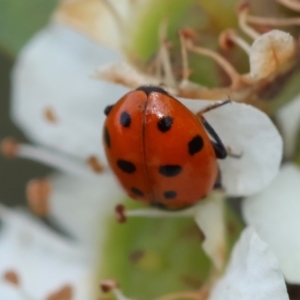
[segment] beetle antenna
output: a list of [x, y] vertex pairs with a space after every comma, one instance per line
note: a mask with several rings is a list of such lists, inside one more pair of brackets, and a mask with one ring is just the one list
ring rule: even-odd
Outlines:
[[201, 115], [210, 111], [218, 108], [227, 104], [232, 103], [233, 102], [229, 99], [222, 101], [217, 101], [214, 103], [205, 107], [199, 111], [198, 111], [196, 115], [199, 117], [201, 117]]

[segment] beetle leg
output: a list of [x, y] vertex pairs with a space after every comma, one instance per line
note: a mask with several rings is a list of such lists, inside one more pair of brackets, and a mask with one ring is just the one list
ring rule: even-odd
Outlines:
[[110, 112], [114, 105], [109, 105], [105, 107], [104, 112], [104, 113], [107, 117], [109, 113]]
[[205, 128], [207, 131], [215, 141], [211, 141], [213, 147], [217, 158], [219, 159], [223, 159], [226, 158], [227, 154], [227, 150], [223, 143], [218, 135], [212, 127], [206, 120], [202, 115], [201, 120], [202, 118], [202, 123]]
[[216, 181], [214, 185], [213, 189], [218, 190], [219, 190], [223, 189], [222, 182], [222, 178], [220, 170], [218, 170], [218, 173]]
[[209, 105], [201, 110], [196, 114], [198, 117], [202, 117], [202, 113], [203, 114], [210, 111], [220, 107], [227, 104], [231, 103], [231, 100], [230, 99], [226, 99], [228, 100], [220, 101], [216, 102], [210, 105]]

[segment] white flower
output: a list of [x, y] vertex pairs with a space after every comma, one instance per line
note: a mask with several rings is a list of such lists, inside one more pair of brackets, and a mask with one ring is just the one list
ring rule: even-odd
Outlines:
[[243, 204], [243, 212], [246, 222], [255, 227], [260, 237], [268, 243], [277, 256], [283, 273], [287, 281], [291, 283], [300, 283], [300, 275], [299, 271], [300, 265], [300, 240], [297, 232], [300, 227], [299, 215], [300, 205], [300, 172], [297, 166], [292, 164], [288, 164], [283, 166], [282, 170], [273, 182], [262, 192], [246, 199]]
[[[104, 47], [97, 45], [62, 25], [51, 22], [49, 26], [35, 36], [20, 54], [13, 73], [13, 95], [12, 114], [15, 121], [33, 141], [62, 152], [63, 156], [48, 149], [40, 149], [22, 145], [18, 148], [18, 155], [43, 161], [73, 175], [82, 175], [82, 179], [61, 176], [53, 179], [52, 186], [52, 193], [49, 197], [49, 214], [74, 236], [88, 245], [91, 252], [95, 251], [97, 242], [102, 239], [100, 233], [98, 237], [94, 227], [103, 223], [104, 216], [116, 201], [123, 201], [117, 184], [107, 171], [108, 166], [102, 144], [102, 128], [105, 116], [103, 112], [106, 106], [114, 103], [130, 89], [115, 84], [97, 80], [90, 77], [96, 68], [120, 59], [120, 54]], [[234, 196], [251, 195], [261, 190], [275, 177], [278, 171], [282, 153], [282, 141], [275, 127], [266, 115], [253, 107], [245, 104], [232, 103], [210, 111], [205, 116], [235, 157], [229, 157], [220, 163], [223, 185], [228, 195]], [[226, 256], [223, 213], [220, 202], [215, 207], [213, 202], [203, 202], [192, 213], [207, 237], [203, 247], [218, 269], [222, 269]], [[192, 112], [196, 113], [214, 102], [202, 100], [192, 100], [179, 98]], [[90, 157], [95, 157], [105, 171], [95, 175], [86, 163], [84, 168], [82, 163]], [[219, 219], [214, 223], [210, 222], [216, 210], [210, 206], [219, 208]], [[95, 182], [99, 182], [100, 188], [96, 187]], [[90, 184], [81, 181], [91, 180]], [[82, 198], [82, 204], [76, 201]], [[132, 75], [129, 69], [128, 78]], [[205, 219], [205, 215], [210, 217]]]
[[[61, 237], [47, 229], [39, 222], [24, 212], [10, 211], [1, 207], [1, 220], [5, 224], [0, 234], [0, 251], [2, 259], [0, 261], [0, 271], [4, 274], [8, 271], [12, 271], [18, 276], [20, 283], [14, 284], [8, 280], [0, 282], [1, 295], [11, 300], [38, 299], [44, 299], [64, 286], [70, 286], [75, 300], [91, 299], [93, 290], [91, 286], [94, 282], [92, 270], [93, 260], [88, 259], [88, 253], [77, 243]], [[284, 300], [288, 299], [284, 279], [280, 271], [277, 259], [270, 249], [258, 236], [252, 228], [247, 228], [244, 232], [235, 246], [229, 263], [223, 276], [212, 288], [209, 300], [229, 299], [234, 300], [241, 300], [256, 299], [260, 300], [269, 299]], [[120, 300], [127, 299], [119, 289], [114, 288], [116, 298]]]
[[102, 160], [105, 155], [101, 144], [102, 126], [105, 117], [103, 112], [108, 103], [112, 103], [126, 92], [126, 88], [107, 83], [102, 83], [90, 77], [97, 66], [119, 59], [120, 55], [110, 49], [101, 47], [70, 29], [62, 25], [51, 23], [48, 27], [41, 31], [22, 51], [15, 66], [13, 74], [12, 117], [31, 140], [84, 159], [94, 154]]
[[[279, 267], [278, 260], [268, 245], [260, 239], [253, 228], [247, 227], [243, 232], [240, 238], [234, 248], [228, 265], [224, 274], [212, 287], [210, 292], [205, 288], [195, 292], [173, 294], [168, 296], [171, 299], [192, 298], [198, 299], [221, 300], [268, 300], [272, 299], [277, 300], [289, 300], [284, 279]], [[115, 282], [110, 280], [102, 282], [102, 289], [105, 291], [112, 290], [117, 300], [129, 300], [122, 293]], [[209, 294], [208, 299], [206, 294]], [[169, 299], [167, 294], [166, 299]]]
[[82, 178], [60, 174], [53, 175], [49, 179], [52, 190], [49, 196], [50, 216], [57, 223], [81, 243], [81, 245], [86, 248], [92, 256], [101, 257], [99, 246], [102, 243], [106, 233], [107, 224], [107, 220], [114, 215], [114, 207], [119, 203], [123, 201], [124, 197], [123, 191], [119, 188], [115, 181], [113, 176], [109, 173], [103, 174], [100, 179], [90, 179], [86, 180]]
[[209, 300], [250, 300], [254, 299], [261, 300], [267, 300], [271, 299], [278, 300], [285, 300], [289, 299], [287, 294], [285, 282], [276, 257], [269, 246], [260, 239], [253, 228], [246, 228], [234, 248], [232, 254], [229, 264], [223, 277], [216, 285], [213, 289], [212, 293], [209, 298]]
[[[0, 218], [3, 225], [0, 232], [0, 270], [1, 274], [0, 289], [1, 298], [9, 300], [40, 299], [44, 299], [55, 292], [60, 290], [65, 286], [70, 286], [74, 300], [91, 299], [92, 297], [93, 271], [92, 267], [93, 262], [89, 259], [85, 251], [81, 248], [80, 244], [62, 237], [43, 226], [41, 222], [34, 218], [24, 211], [12, 210], [0, 206]], [[3, 276], [8, 272], [13, 272], [17, 277], [20, 283], [14, 284], [8, 280], [4, 281]]]
[[297, 134], [299, 134], [300, 120], [299, 115], [300, 117], [300, 96], [296, 96], [292, 101], [285, 105], [280, 109], [276, 115], [276, 119], [279, 124], [282, 134], [284, 142], [284, 151], [285, 157], [290, 158], [294, 155], [295, 148], [297, 141]]
[[[102, 128], [105, 116], [103, 112], [106, 106], [114, 103], [130, 90], [117, 84], [102, 81], [91, 77], [96, 68], [109, 64], [116, 67], [121, 54], [102, 45], [97, 45], [79, 34], [61, 24], [52, 22], [42, 31], [36, 35], [22, 51], [13, 72], [13, 95], [12, 114], [15, 121], [33, 142], [50, 148], [43, 149], [20, 145], [16, 155], [39, 160], [64, 171], [69, 175], [57, 175], [50, 178], [52, 192], [49, 196], [50, 216], [84, 246], [85, 254], [94, 262], [96, 246], [102, 243], [105, 230], [105, 215], [111, 211], [116, 202], [122, 200], [122, 195], [116, 182], [109, 172], [102, 145]], [[282, 154], [282, 140], [275, 127], [267, 116], [262, 112], [249, 105], [237, 103], [232, 103], [206, 113], [205, 116], [233, 155], [219, 164], [222, 176], [222, 183], [228, 195], [233, 196], [253, 195], [268, 185], [278, 172]], [[226, 295], [223, 291], [224, 285], [232, 285], [231, 279], [246, 273], [253, 282], [251, 289], [255, 290], [263, 274], [270, 275], [271, 285], [266, 281], [266, 285], [257, 290], [259, 296], [279, 290], [278, 299], [287, 299], [276, 261], [254, 233], [248, 230], [237, 247], [227, 273], [214, 292], [213, 299], [219, 299], [219, 291]], [[193, 215], [207, 238], [203, 246], [217, 268], [222, 269], [226, 256], [223, 211], [223, 197], [202, 202], [195, 208], [182, 213], [188, 215]], [[262, 252], [267, 253], [264, 267], [254, 274], [246, 269], [237, 269], [238, 265], [237, 261], [248, 258], [254, 262], [262, 256]], [[195, 114], [213, 101], [180, 99]], [[149, 78], [129, 68], [126, 75], [134, 83], [141, 79], [148, 83]], [[94, 173], [86, 162], [91, 157], [95, 158], [103, 172]], [[117, 41], [113, 41], [115, 48], [120, 49]], [[56, 19], [64, 18], [58, 12]], [[232, 288], [231, 293], [238, 293]], [[217, 217], [214, 223], [210, 221]], [[233, 299], [228, 293], [228, 299]]]

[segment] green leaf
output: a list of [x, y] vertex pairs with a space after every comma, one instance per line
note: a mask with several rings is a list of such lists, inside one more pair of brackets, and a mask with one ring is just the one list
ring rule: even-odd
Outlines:
[[0, 49], [5, 52], [10, 56], [14, 57], [26, 42], [34, 33], [45, 25], [48, 21], [51, 13], [55, 7], [58, 1], [56, 0], [28, 0], [24, 1], [16, 0], [18, 1], [10, 0], [0, 0]]

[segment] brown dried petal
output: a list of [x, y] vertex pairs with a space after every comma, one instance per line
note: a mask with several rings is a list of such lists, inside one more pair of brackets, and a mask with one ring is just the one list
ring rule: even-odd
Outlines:
[[258, 80], [266, 77], [273, 72], [294, 55], [295, 51], [295, 42], [292, 36], [285, 32], [278, 30], [273, 30], [265, 34], [264, 34], [255, 40], [251, 47], [250, 56], [250, 74], [253, 79]]

